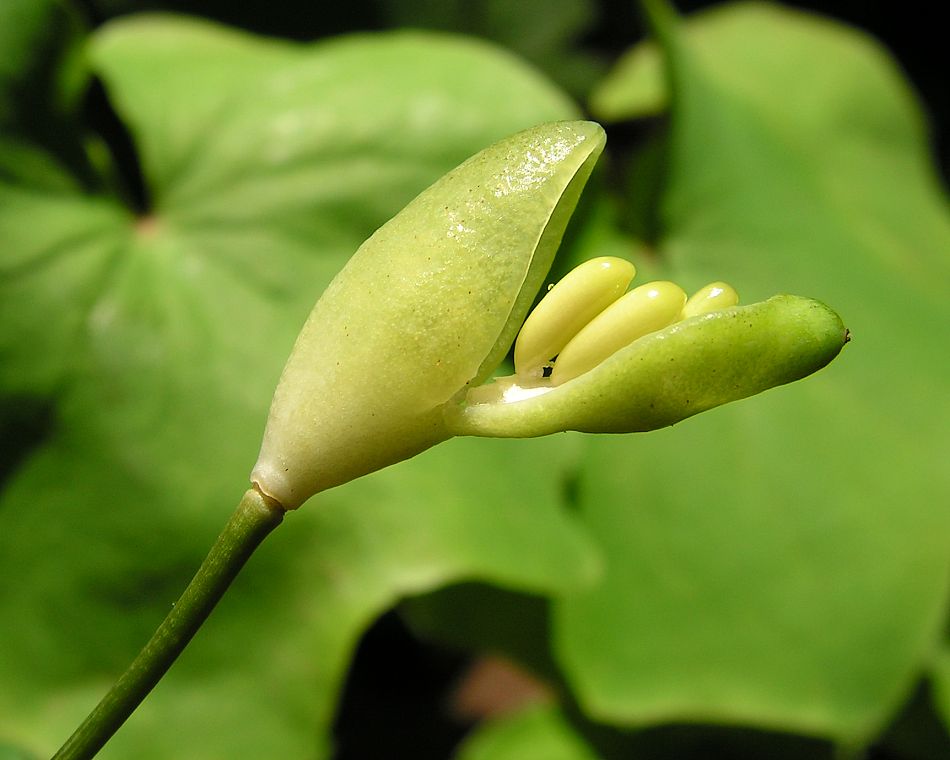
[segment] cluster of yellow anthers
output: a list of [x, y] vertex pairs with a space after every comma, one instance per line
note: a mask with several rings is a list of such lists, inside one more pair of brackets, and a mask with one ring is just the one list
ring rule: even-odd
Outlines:
[[[670, 281], [652, 281], [626, 292], [636, 273], [633, 263], [615, 257], [601, 257], [587, 261], [574, 269], [550, 289], [525, 321], [516, 341], [514, 352], [515, 376], [496, 381], [503, 386], [503, 400], [513, 401], [539, 394], [587, 372], [616, 352], [639, 338], [687, 318], [720, 310], [738, 304], [738, 295], [732, 287], [722, 282], [711, 283], [688, 298], [682, 288]], [[486, 388], [485, 399], [471, 393], [468, 401], [477, 403], [497, 395]]]

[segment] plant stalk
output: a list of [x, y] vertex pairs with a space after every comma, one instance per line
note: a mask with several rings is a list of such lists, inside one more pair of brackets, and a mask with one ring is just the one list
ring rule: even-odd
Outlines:
[[277, 502], [252, 488], [246, 492], [195, 575], [158, 629], [114, 685], [54, 756], [52, 760], [87, 760], [95, 755], [121, 726], [159, 681], [191, 640], [247, 561], [266, 536], [281, 523], [285, 509]]

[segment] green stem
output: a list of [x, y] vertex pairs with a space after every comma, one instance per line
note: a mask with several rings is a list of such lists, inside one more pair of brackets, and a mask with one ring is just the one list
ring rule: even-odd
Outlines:
[[152, 637], [112, 688], [54, 756], [52, 760], [85, 760], [93, 757], [129, 717], [171, 666], [203, 623], [251, 555], [267, 535], [282, 522], [284, 510], [278, 503], [252, 488], [247, 491], [194, 577]]

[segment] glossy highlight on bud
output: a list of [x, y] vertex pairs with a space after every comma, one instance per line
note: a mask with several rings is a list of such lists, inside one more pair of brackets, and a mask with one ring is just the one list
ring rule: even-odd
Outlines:
[[729, 284], [722, 282], [716, 282], [708, 284], [690, 297], [683, 308], [680, 319], [685, 319], [736, 305], [739, 301], [738, 293]]

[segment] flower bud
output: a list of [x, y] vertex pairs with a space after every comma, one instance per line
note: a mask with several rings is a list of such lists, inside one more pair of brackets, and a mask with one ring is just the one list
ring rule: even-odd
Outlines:
[[590, 122], [558, 122], [526, 130], [479, 152], [421, 194], [362, 245], [317, 302], [298, 338], [275, 391], [259, 458], [250, 478], [262, 492], [293, 509], [315, 493], [409, 457], [451, 436], [443, 421], [443, 408], [452, 398], [483, 381], [506, 355], [547, 273], [571, 213], [606, 139], [600, 126]]
[[[822, 303], [792, 296], [779, 296], [758, 304], [738, 307], [736, 291], [724, 283], [713, 283], [690, 298], [673, 282], [650, 282], [623, 295], [636, 270], [621, 259], [601, 258], [584, 263], [551, 290], [525, 322], [525, 317], [542, 284], [581, 191], [605, 143], [603, 129], [591, 122], [558, 122], [526, 130], [480, 152], [434, 184], [368, 239], [322, 294], [299, 335], [276, 389], [252, 482], [287, 509], [296, 508], [311, 495], [412, 456], [454, 435], [532, 437], [560, 431], [631, 432], [661, 428], [710, 408], [804, 377], [830, 362], [849, 338], [838, 316]], [[482, 384], [506, 355], [515, 337], [515, 375]]]

